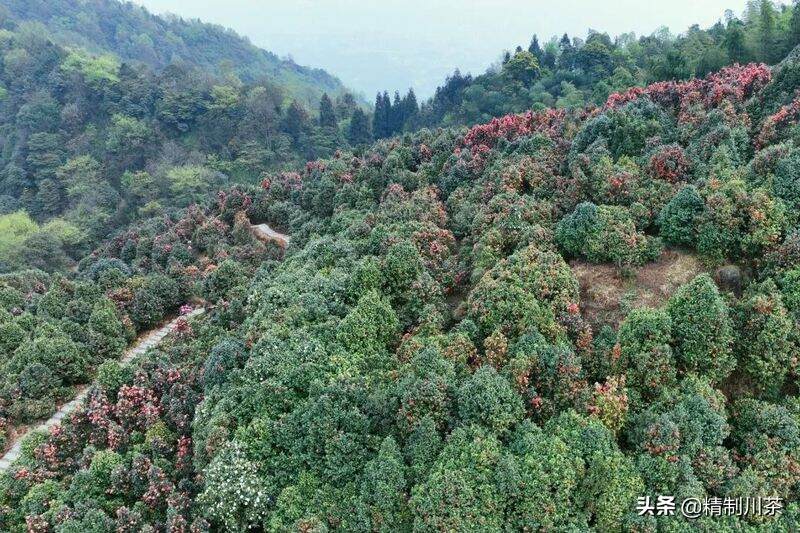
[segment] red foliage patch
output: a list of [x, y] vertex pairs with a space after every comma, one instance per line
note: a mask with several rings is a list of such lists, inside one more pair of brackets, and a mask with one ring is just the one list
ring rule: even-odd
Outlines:
[[641, 97], [646, 96], [659, 105], [683, 108], [687, 100], [694, 100], [697, 95], [701, 96], [701, 102], [707, 108], [717, 107], [724, 101], [742, 102], [756, 91], [765, 86], [771, 80], [771, 70], [767, 65], [760, 63], [752, 63], [745, 65], [736, 64], [709, 75], [704, 79], [694, 79], [686, 81], [665, 81], [652, 84], [647, 87], [633, 87], [622, 92], [611, 94], [605, 103], [606, 108], [617, 108]]
[[691, 162], [681, 147], [677, 145], [669, 145], [663, 147], [650, 158], [649, 165], [649, 169], [650, 173], [653, 177], [673, 183], [684, 181], [688, 179], [691, 166]]

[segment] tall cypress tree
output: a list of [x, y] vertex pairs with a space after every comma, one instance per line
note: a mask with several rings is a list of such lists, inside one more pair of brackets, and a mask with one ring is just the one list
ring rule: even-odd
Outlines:
[[528, 49], [528, 51], [536, 57], [537, 60], [541, 65], [543, 57], [543, 51], [539, 43], [538, 38], [536, 34], [534, 34]]
[[368, 117], [360, 107], [356, 107], [353, 112], [347, 134], [348, 140], [351, 145], [356, 146], [366, 144], [372, 140], [372, 136], [370, 132]]
[[576, 51], [567, 33], [565, 33], [559, 42], [559, 46], [560, 54], [558, 60], [558, 67], [565, 70], [572, 70], [574, 66], [575, 55]]
[[311, 133], [311, 124], [307, 113], [301, 104], [294, 100], [290, 105], [286, 111], [282, 121], [282, 130], [290, 136], [296, 149], [306, 154], [310, 149], [310, 142], [309, 137]]
[[389, 111], [386, 107], [386, 102], [388, 99], [388, 94], [384, 93], [383, 96], [379, 91], [376, 96], [375, 106], [373, 118], [373, 128], [372, 126], [373, 134], [377, 140], [386, 136], [386, 128], [388, 115]]
[[411, 87], [403, 100], [403, 104], [405, 119], [406, 122], [411, 118], [416, 115], [419, 111], [419, 107], [415, 93]]
[[398, 91], [396, 91], [394, 95], [394, 100], [391, 106], [390, 121], [390, 135], [393, 135], [401, 131], [402, 131], [405, 118], [404, 108]]
[[337, 128], [337, 120], [333, 104], [326, 92], [321, 98], [319, 109], [319, 123], [321, 127]]

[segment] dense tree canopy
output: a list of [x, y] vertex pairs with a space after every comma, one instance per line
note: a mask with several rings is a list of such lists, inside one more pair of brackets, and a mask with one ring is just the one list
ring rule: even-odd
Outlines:
[[[589, 105], [572, 105], [505, 115], [468, 127], [423, 129], [367, 143], [370, 128], [377, 136], [396, 135], [401, 95], [379, 97], [382, 119], [342, 101], [323, 99], [314, 118], [300, 102], [263, 106], [266, 86], [179, 84], [180, 72], [168, 67], [151, 101], [110, 100], [99, 149], [88, 126], [72, 137], [61, 121], [87, 111], [70, 107], [58, 92], [27, 90], [12, 109], [21, 150], [9, 155], [3, 183], [20, 184], [18, 203], [62, 200], [67, 210], [25, 212], [16, 204], [0, 220], [7, 271], [25, 266], [24, 250], [58, 234], [46, 257], [52, 271], [89, 242], [102, 242], [68, 271], [50, 272], [19, 269], [0, 277], [0, 426], [8, 445], [23, 424], [46, 417], [75, 388], [93, 380], [84, 406], [48, 433], [23, 439], [22, 455], [0, 478], [0, 529], [9, 531], [797, 531], [800, 501], [800, 233], [795, 204], [800, 54], [792, 53], [773, 68], [761, 63], [710, 68], [717, 57], [707, 50], [688, 64], [679, 53], [659, 54], [659, 39], [631, 40], [671, 79], [644, 86], [626, 86]], [[583, 44], [566, 37], [510, 56], [497, 80], [531, 90], [555, 69], [580, 69], [596, 88], [617, 71], [615, 44], [595, 33]], [[258, 165], [258, 180], [230, 184], [254, 159], [226, 152], [234, 143], [213, 127], [226, 121], [251, 134], [270, 116], [287, 146], [316, 146], [320, 131], [336, 134], [335, 121], [356, 148], [341, 144], [300, 168]], [[689, 498], [782, 497], [784, 509], [778, 516], [685, 517], [636, 513], [639, 496], [675, 495], [677, 505]], [[116, 361], [135, 334], [191, 301], [207, 307], [206, 317], [180, 321], [170, 337], [131, 366]], [[83, 88], [135, 79], [141, 88], [153, 87], [120, 65], [61, 57], [61, 49], [48, 45], [53, 69], [87, 69]], [[137, 219], [107, 239], [81, 240], [80, 233], [105, 226], [83, 223], [104, 211], [87, 206], [135, 205]], [[754, 54], [751, 19], [709, 29], [727, 53]], [[754, 4], [746, 17], [759, 17], [776, 47], [793, 10]], [[24, 57], [12, 31], [3, 67], [25, 74]], [[691, 276], [665, 268], [672, 256], [692, 261]], [[272, 146], [270, 135], [249, 139], [252, 157]], [[708, 40], [694, 29], [673, 44]], [[616, 313], [595, 313], [604, 296]], [[641, 285], [652, 286], [649, 299], [635, 297]], [[192, 151], [199, 146], [214, 146], [206, 158]], [[268, 224], [272, 233], [256, 233], [252, 224]]]

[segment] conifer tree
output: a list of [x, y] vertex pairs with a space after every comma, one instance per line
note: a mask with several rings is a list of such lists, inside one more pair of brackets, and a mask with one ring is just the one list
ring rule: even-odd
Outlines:
[[543, 51], [539, 43], [537, 35], [534, 35], [528, 48], [528, 51], [535, 56], [537, 60], [541, 65], [543, 57]]
[[326, 92], [321, 96], [319, 111], [319, 123], [321, 127], [335, 128], [337, 125], [337, 120], [333, 104]]
[[375, 112], [373, 118], [373, 132], [376, 139], [388, 137], [392, 134], [391, 126], [392, 122], [392, 104], [388, 92], [383, 92], [384, 94], [378, 93], [376, 97]]
[[394, 95], [394, 100], [391, 107], [389, 126], [389, 134], [393, 135], [402, 131], [405, 118], [404, 108], [398, 91], [396, 91]]
[[374, 110], [372, 128], [375, 138], [378, 139], [384, 136], [385, 113], [383, 96], [379, 91], [376, 96]]
[[289, 135], [295, 143], [302, 143], [303, 138], [307, 135], [310, 124], [308, 115], [303, 107], [295, 100], [290, 105], [286, 112], [283, 122], [283, 131]]
[[415, 93], [412, 87], [403, 99], [402, 105], [404, 112], [404, 122], [403, 126], [406, 127], [409, 123], [419, 112], [419, 107]]
[[372, 136], [370, 132], [368, 117], [360, 107], [356, 107], [354, 110], [351, 118], [347, 136], [350, 144], [356, 146], [366, 144], [372, 140]]
[[565, 33], [559, 42], [559, 46], [560, 54], [558, 60], [558, 67], [567, 70], [572, 70], [574, 66], [575, 53], [576, 53], [575, 49], [567, 33]]

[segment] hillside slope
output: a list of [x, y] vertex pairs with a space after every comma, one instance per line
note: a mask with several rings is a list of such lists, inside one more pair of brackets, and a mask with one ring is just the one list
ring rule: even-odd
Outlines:
[[[231, 183], [259, 183], [267, 172], [301, 168], [309, 158], [327, 157], [347, 145], [343, 131], [354, 115], [366, 118], [352, 97], [331, 98], [324, 94], [311, 109], [292, 99], [285, 88], [269, 81], [246, 83], [226, 77], [217, 79], [190, 65], [172, 64], [158, 71], [143, 64], [133, 66], [107, 54], [98, 56], [55, 44], [43, 30], [6, 20], [0, 35], [0, 229], [0, 273], [27, 267], [63, 271], [114, 231], [136, 219], [206, 201], [211, 194]], [[319, 119], [312, 114], [321, 109]]]
[[335, 97], [347, 91], [339, 80], [323, 70], [300, 66], [257, 47], [231, 30], [196, 20], [185, 20], [174, 16], [162, 17], [151, 14], [144, 7], [118, 0], [3, 0], [0, 4], [14, 22], [38, 22], [46, 27], [48, 36], [61, 45], [72, 47], [77, 46], [94, 53], [110, 52], [127, 62], [140, 62], [159, 70], [173, 63], [191, 65], [216, 75], [223, 75], [229, 69], [246, 82], [269, 81], [286, 89], [288, 96], [298, 99], [307, 105], [316, 106], [323, 92]]
[[[701, 79], [661, 83], [612, 94], [602, 106], [511, 114], [471, 128], [426, 130], [308, 163], [303, 171], [270, 173], [258, 186], [228, 188], [204, 209], [194, 207], [132, 227], [83, 260], [76, 275], [113, 288], [107, 297], [125, 311], [147, 310], [126, 300], [139, 275], [171, 276], [213, 310], [149, 356], [132, 374], [108, 365], [84, 408], [57, 430], [27, 442], [20, 461], [0, 476], [0, 527], [7, 530], [326, 531], [795, 531], [800, 519], [800, 348], [800, 99], [800, 64], [794, 54], [774, 70], [760, 63], [727, 68]], [[658, 260], [666, 246], [701, 259], [708, 270], [719, 265], [750, 272], [739, 291], [728, 291], [705, 272], [649, 301], [657, 307], [628, 307], [618, 327], [594, 326], [583, 317], [580, 285], [568, 261], [612, 267], [620, 278]], [[677, 509], [686, 499], [768, 497], [784, 506], [779, 515], [685, 517], [636, 511], [640, 496], [675, 495]], [[9, 309], [1, 321], [36, 337], [26, 311], [46, 322], [59, 301], [57, 283], [43, 295], [27, 289], [30, 272], [9, 283], [0, 302]], [[263, 223], [291, 236], [286, 246], [253, 240], [252, 225]], [[27, 376], [43, 370], [24, 367], [33, 351], [31, 340], [4, 353]], [[71, 312], [61, 334], [80, 336], [81, 305], [62, 303]]]

